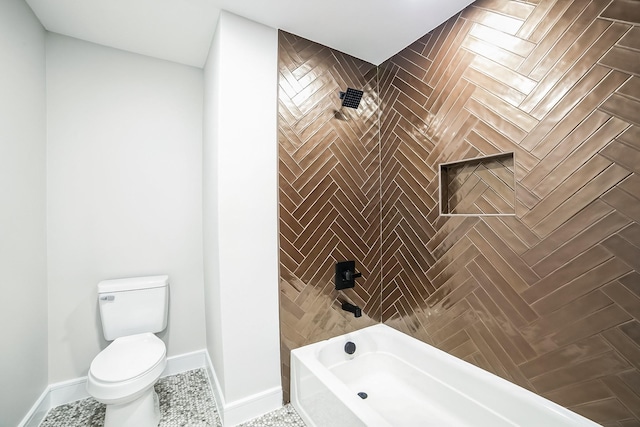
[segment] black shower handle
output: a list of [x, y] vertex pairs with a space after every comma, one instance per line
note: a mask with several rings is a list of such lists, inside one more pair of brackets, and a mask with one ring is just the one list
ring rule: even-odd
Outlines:
[[348, 270], [344, 272], [345, 280], [347, 280], [349, 281], [362, 276], [363, 275], [359, 272], [351, 271], [352, 270]]

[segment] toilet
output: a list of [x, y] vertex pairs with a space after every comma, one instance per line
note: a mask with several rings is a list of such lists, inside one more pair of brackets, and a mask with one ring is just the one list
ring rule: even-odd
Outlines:
[[87, 392], [99, 402], [106, 404], [104, 427], [157, 427], [161, 417], [158, 398], [153, 386], [161, 375], [166, 365], [166, 347], [163, 341], [153, 334], [165, 329], [167, 324], [169, 285], [168, 276], [164, 275], [101, 281], [98, 285], [98, 302], [104, 337], [108, 341], [113, 341], [93, 359], [88, 373]]

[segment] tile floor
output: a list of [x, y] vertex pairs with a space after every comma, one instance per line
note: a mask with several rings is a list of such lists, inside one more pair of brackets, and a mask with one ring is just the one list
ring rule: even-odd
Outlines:
[[282, 408], [240, 425], [237, 427], [305, 427], [305, 424], [290, 404], [288, 404]]
[[[206, 373], [205, 369], [199, 369], [175, 375], [161, 378], [155, 386], [159, 399], [162, 416], [159, 427], [218, 427], [222, 426]], [[75, 402], [59, 406], [50, 410], [40, 427], [103, 427], [104, 421], [105, 406], [99, 403], [92, 398], [88, 398]], [[296, 412], [289, 404], [282, 408], [241, 425], [241, 427], [304, 427], [305, 425]]]

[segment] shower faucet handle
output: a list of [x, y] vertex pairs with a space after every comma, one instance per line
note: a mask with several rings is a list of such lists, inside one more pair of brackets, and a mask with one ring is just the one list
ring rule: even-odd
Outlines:
[[360, 272], [356, 272], [355, 265], [355, 261], [344, 261], [336, 263], [335, 268], [335, 274], [334, 278], [335, 282], [335, 289], [338, 290], [353, 288], [355, 285], [355, 279], [363, 276]]
[[363, 275], [359, 272], [351, 271], [352, 270], [348, 270], [344, 271], [344, 279], [348, 281], [353, 280], [362, 276]]

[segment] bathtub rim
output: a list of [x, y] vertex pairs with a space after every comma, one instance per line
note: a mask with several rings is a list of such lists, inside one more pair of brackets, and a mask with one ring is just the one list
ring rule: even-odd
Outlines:
[[[379, 323], [358, 329], [348, 333], [313, 343], [291, 350], [291, 401], [294, 402], [294, 386], [297, 390], [294, 374], [294, 357], [296, 362], [304, 364], [328, 389], [345, 394], [341, 398], [344, 402], [354, 406], [348, 407], [353, 413], [369, 425], [382, 426], [391, 426], [377, 413], [375, 418], [370, 416], [370, 408], [329, 370], [333, 365], [328, 366], [320, 361], [320, 352], [330, 344], [358, 339], [358, 335], [371, 333], [384, 335], [388, 334], [407, 341], [412, 346], [419, 346], [425, 349], [429, 357], [436, 357], [439, 361], [452, 364], [455, 369], [487, 382], [502, 392], [506, 392], [525, 402], [528, 402], [546, 412], [552, 417], [559, 417], [574, 426], [596, 427], [601, 425], [537, 394], [468, 362], [458, 358], [446, 352], [383, 323]], [[389, 354], [398, 358], [420, 372], [424, 372], [423, 368], [417, 366], [391, 352], [376, 347], [376, 351]], [[481, 405], [489, 411], [498, 414], [494, 409], [464, 392], [461, 388], [454, 387], [462, 394]], [[304, 411], [296, 399], [295, 408]], [[512, 418], [503, 417], [508, 420]]]

